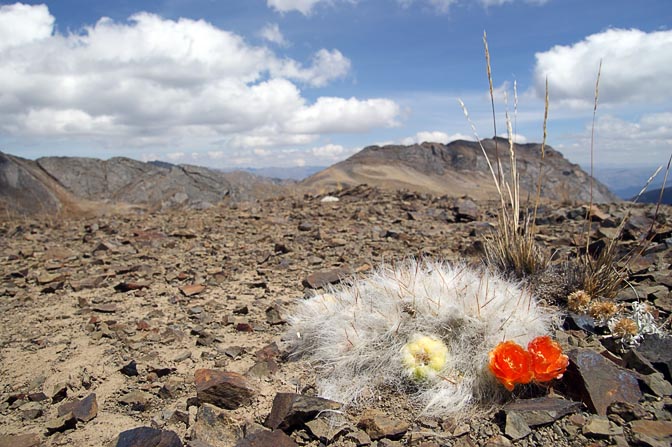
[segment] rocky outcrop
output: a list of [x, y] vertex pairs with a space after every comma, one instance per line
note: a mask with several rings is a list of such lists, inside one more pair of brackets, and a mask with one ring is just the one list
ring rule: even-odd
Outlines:
[[61, 207], [61, 203], [53, 192], [32, 173], [36, 168], [35, 163], [28, 160], [23, 160], [0, 152], [0, 209], [8, 213], [31, 214], [57, 212]]
[[[406, 146], [393, 145], [368, 147], [349, 158], [306, 179], [301, 185], [315, 192], [340, 187], [347, 187], [362, 183], [389, 189], [405, 188], [413, 191], [454, 196], [468, 195], [477, 199], [493, 198], [497, 193], [487, 162], [478, 143], [469, 141], [457, 140], [446, 145], [435, 143], [425, 143]], [[542, 164], [541, 159], [541, 144], [514, 144], [523, 197], [529, 193], [534, 195], [541, 168], [542, 186], [541, 193], [543, 197], [558, 201], [572, 202], [577, 201], [586, 202], [590, 200], [590, 176], [577, 165], [571, 163], [558, 152], [547, 146]], [[510, 170], [509, 145], [507, 139], [498, 138], [481, 141], [496, 172], [497, 152], [504, 172], [507, 176]], [[619, 201], [617, 197], [598, 181], [594, 181], [592, 201], [599, 202]]]
[[107, 160], [79, 157], [44, 157], [34, 161], [0, 153], [0, 209], [10, 214], [52, 214], [56, 212], [84, 212], [98, 214], [120, 208], [119, 204], [138, 206], [150, 209], [164, 209], [184, 206], [199, 209], [207, 208], [227, 198], [236, 201], [263, 199], [285, 193], [290, 182], [269, 179], [243, 172], [222, 172], [202, 167], [155, 162], [146, 163], [127, 158], [117, 157]]

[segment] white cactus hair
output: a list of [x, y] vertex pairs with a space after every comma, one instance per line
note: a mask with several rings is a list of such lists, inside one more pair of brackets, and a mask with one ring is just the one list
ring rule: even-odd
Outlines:
[[[552, 309], [541, 306], [521, 285], [509, 282], [487, 270], [436, 262], [409, 260], [397, 265], [382, 265], [366, 279], [354, 280], [343, 286], [331, 288], [325, 293], [300, 302], [289, 320], [291, 326], [286, 335], [292, 354], [310, 361], [316, 368], [318, 392], [322, 396], [350, 405], [366, 402], [383, 389], [410, 392], [413, 401], [426, 416], [465, 415], [477, 407], [484, 409], [498, 402], [503, 387], [497, 383], [488, 370], [488, 354], [500, 341], [511, 340], [525, 346], [534, 337], [547, 334], [557, 315]], [[443, 341], [448, 348], [447, 362], [434, 380], [413, 381], [402, 364], [401, 353], [403, 346], [419, 334], [435, 337]]]

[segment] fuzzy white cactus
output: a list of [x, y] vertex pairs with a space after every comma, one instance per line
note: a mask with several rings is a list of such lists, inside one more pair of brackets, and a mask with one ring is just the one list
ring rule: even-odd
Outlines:
[[519, 285], [504, 280], [488, 271], [440, 263], [409, 261], [397, 266], [382, 266], [366, 279], [353, 281], [350, 285], [333, 288], [326, 293], [300, 302], [289, 320], [291, 327], [286, 337], [294, 354], [312, 362], [317, 370], [319, 395], [350, 405], [373, 398], [382, 387], [409, 392], [424, 414], [432, 415], [464, 414], [468, 406], [478, 403], [493, 404], [503, 389], [488, 370], [488, 353], [502, 340], [512, 340], [524, 346], [536, 336], [546, 334], [557, 315], [553, 310], [540, 306], [534, 298]]

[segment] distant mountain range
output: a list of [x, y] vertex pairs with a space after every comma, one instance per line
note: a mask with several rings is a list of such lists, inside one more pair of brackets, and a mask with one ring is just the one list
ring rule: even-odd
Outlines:
[[[255, 173], [236, 171], [228, 172], [189, 165], [178, 165], [157, 161], [147, 163], [120, 157], [104, 160], [76, 157], [47, 157], [29, 160], [0, 152], [0, 212], [7, 214], [99, 213], [134, 208], [156, 210], [179, 207], [206, 208], [226, 199], [233, 201], [258, 200], [279, 195], [311, 193], [328, 193], [338, 189], [363, 183], [386, 189], [403, 189], [456, 197], [467, 195], [478, 200], [496, 198], [496, 190], [485, 158], [477, 142], [455, 141], [449, 144], [425, 143], [408, 146], [370, 146], [345, 160], [313, 174], [301, 181], [281, 180], [276, 177], [298, 178], [319, 168], [309, 167], [290, 169], [256, 169]], [[589, 176], [578, 165], [570, 163], [558, 152], [547, 146], [545, 161], [540, 165], [540, 146], [536, 144], [516, 144], [515, 148], [523, 198], [534, 194], [540, 171], [542, 180], [541, 196], [552, 200], [570, 202], [587, 202], [589, 198]], [[509, 173], [508, 142], [503, 139], [489, 139], [481, 141], [494, 164], [498, 151], [505, 174]], [[619, 201], [605, 185], [595, 181], [593, 201], [598, 202]]]
[[[327, 166], [297, 166], [295, 167], [275, 167], [251, 168], [252, 167], [236, 169], [242, 171], [249, 172], [256, 175], [275, 179], [294, 180], [299, 181], [325, 169]], [[230, 172], [232, 170], [223, 170], [226, 172]]]
[[[629, 200], [636, 196], [642, 189], [645, 185], [648, 179], [656, 170], [657, 166], [635, 167], [617, 167], [595, 166], [594, 171], [595, 177], [600, 179], [610, 190], [622, 199]], [[664, 175], [662, 170], [654, 179], [649, 186], [648, 191], [652, 191], [661, 187]]]

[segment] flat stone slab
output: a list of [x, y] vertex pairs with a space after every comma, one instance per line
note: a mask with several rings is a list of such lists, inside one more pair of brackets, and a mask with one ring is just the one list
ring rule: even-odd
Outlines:
[[568, 352], [570, 364], [562, 381], [566, 389], [567, 394], [573, 398], [581, 400], [588, 408], [592, 412], [602, 416], [606, 416], [609, 405], [616, 402], [637, 403], [642, 397], [637, 378], [630, 372], [621, 368], [598, 353], [589, 349], [578, 348]]
[[581, 408], [582, 403], [558, 398], [542, 397], [531, 399], [521, 399], [506, 405], [503, 410], [507, 415], [512, 412], [519, 414], [529, 427], [533, 427], [552, 423], [568, 414], [574, 413]]

